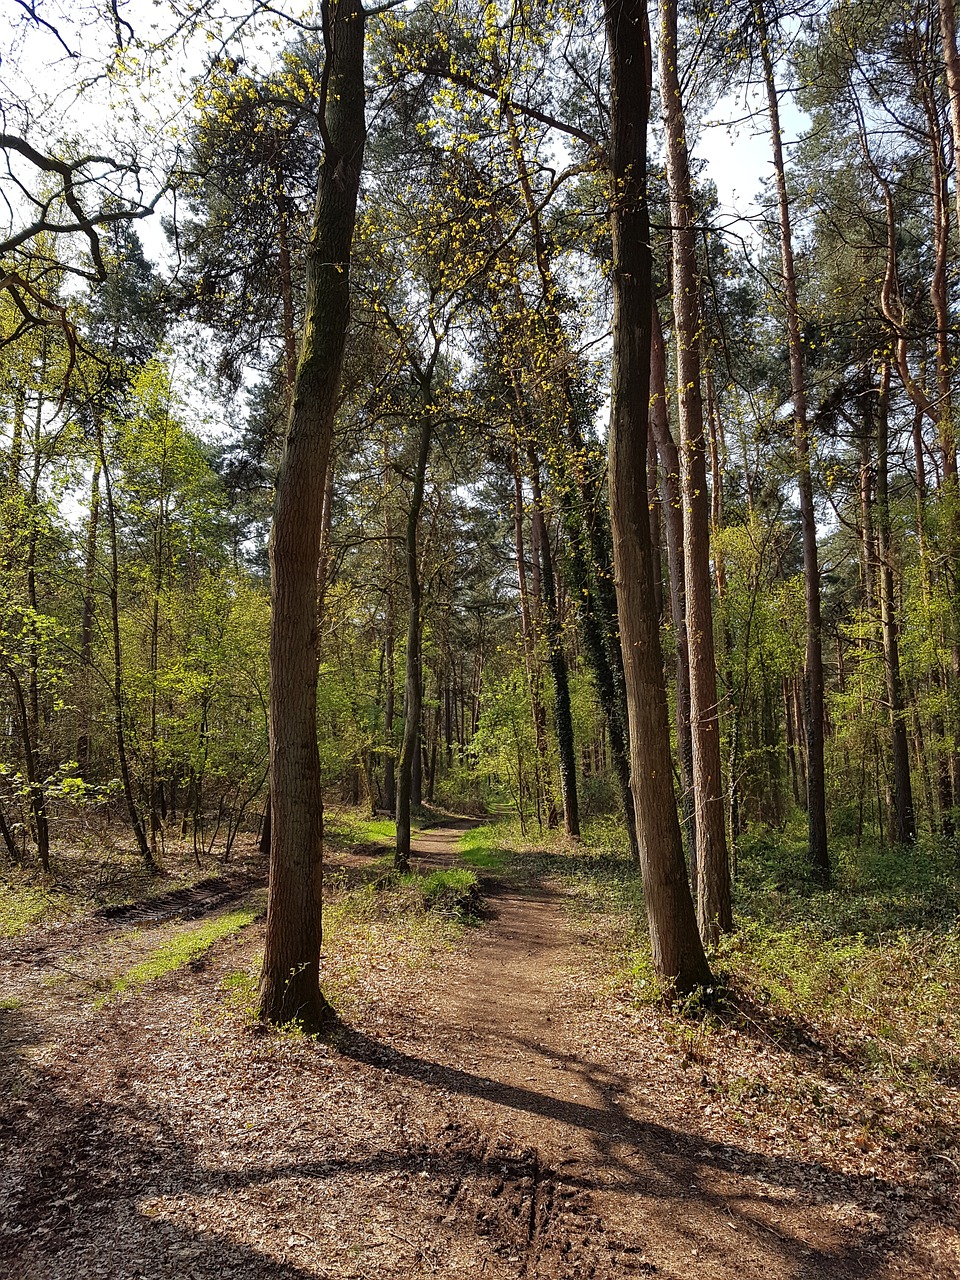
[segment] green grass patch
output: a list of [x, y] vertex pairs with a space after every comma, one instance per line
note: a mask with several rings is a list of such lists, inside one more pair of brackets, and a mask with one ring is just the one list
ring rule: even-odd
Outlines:
[[256, 1015], [258, 987], [258, 979], [252, 968], [238, 970], [226, 976], [221, 983], [221, 989], [228, 1007], [245, 1019], [253, 1019]]
[[458, 845], [458, 858], [471, 867], [486, 871], [501, 871], [507, 868], [509, 857], [507, 850], [499, 844], [499, 834], [502, 829], [502, 824], [486, 824], [470, 828], [461, 835]]
[[468, 922], [475, 921], [480, 902], [476, 873], [463, 867], [436, 870], [424, 876], [405, 876], [402, 881], [421, 896], [425, 910], [437, 912]]
[[46, 887], [31, 880], [25, 872], [22, 876], [14, 873], [0, 881], [0, 936], [11, 937], [21, 934], [33, 926], [51, 921], [69, 918], [78, 913], [78, 905], [70, 900], [66, 894]]
[[99, 1006], [113, 996], [128, 990], [140, 988], [164, 976], [197, 960], [218, 941], [249, 925], [257, 918], [258, 911], [249, 909], [239, 909], [206, 921], [200, 925], [179, 931], [131, 968], [111, 981], [109, 992], [97, 1002]]
[[[393, 848], [396, 840], [396, 825], [394, 819], [387, 817], [371, 817], [368, 810], [342, 808], [329, 811], [325, 816], [325, 838], [332, 848], [347, 851], [357, 848], [368, 848], [372, 846], [382, 846], [385, 852]], [[412, 829], [422, 828], [422, 821], [412, 820]]]

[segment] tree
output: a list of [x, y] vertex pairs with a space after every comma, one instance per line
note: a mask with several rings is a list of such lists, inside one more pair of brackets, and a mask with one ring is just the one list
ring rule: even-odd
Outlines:
[[804, 683], [805, 728], [807, 747], [807, 806], [810, 860], [815, 874], [824, 885], [830, 881], [830, 867], [826, 813], [824, 747], [824, 685], [819, 561], [811, 463], [811, 451], [801, 321], [798, 300], [791, 216], [784, 159], [778, 90], [764, 0], [753, 0], [767, 103], [777, 195], [782, 277], [793, 414], [802, 541], [807, 631]]
[[277, 485], [271, 544], [271, 674], [270, 777], [272, 820], [271, 864], [266, 941], [259, 996], [261, 1016], [276, 1023], [297, 1019], [313, 1029], [322, 1025], [329, 1013], [319, 985], [322, 897], [322, 802], [316, 707], [318, 681], [316, 587], [322, 532], [322, 506], [350, 305], [350, 258], [366, 132], [363, 69], [365, 14], [357, 0], [333, 0], [324, 19], [325, 62], [321, 98], [324, 153], [318, 176], [317, 199], [307, 255], [307, 287], [304, 323], [289, 420]]
[[660, 84], [667, 138], [667, 175], [669, 188], [673, 255], [672, 285], [682, 481], [685, 627], [689, 661], [699, 928], [709, 943], [732, 927], [729, 862], [726, 842], [716, 665], [711, 594], [709, 497], [707, 485], [701, 357], [702, 340], [699, 273], [696, 249], [697, 232], [678, 59], [677, 12], [675, 0], [661, 0], [661, 27], [659, 52]]
[[610, 225], [612, 246], [613, 334], [614, 341], [609, 442], [610, 508], [621, 641], [623, 647], [630, 729], [632, 782], [636, 806], [646, 907], [656, 972], [683, 994], [709, 983], [711, 976], [697, 927], [686, 871], [677, 811], [669, 781], [672, 775], [663, 669], [655, 602], [646, 477], [652, 302], [652, 269], [646, 196], [646, 145], [650, 83], [648, 23], [645, 0], [605, 0], [605, 17], [610, 63], [611, 170]]

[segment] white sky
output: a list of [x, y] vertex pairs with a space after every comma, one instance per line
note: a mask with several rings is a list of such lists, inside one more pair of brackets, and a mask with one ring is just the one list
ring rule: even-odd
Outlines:
[[[754, 93], [747, 99], [741, 94], [724, 96], [700, 127], [694, 150], [695, 156], [706, 161], [708, 174], [716, 185], [720, 204], [721, 222], [749, 242], [755, 238], [755, 220], [762, 183], [773, 174], [770, 135], [764, 94]], [[792, 96], [786, 95], [780, 101], [781, 125], [787, 146], [808, 126], [809, 120], [795, 105]], [[744, 119], [750, 113], [753, 119]]]

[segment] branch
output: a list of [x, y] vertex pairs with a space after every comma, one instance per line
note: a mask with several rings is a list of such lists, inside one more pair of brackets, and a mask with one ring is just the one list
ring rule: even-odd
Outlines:
[[[69, 358], [57, 411], [61, 410], [65, 401], [70, 379], [76, 360], [76, 330], [67, 317], [66, 308], [45, 298], [28, 282], [15, 272], [9, 272], [0, 277], [0, 291], [7, 290], [17, 308], [29, 326], [43, 326], [54, 325], [62, 330], [68, 347]], [[52, 313], [50, 318], [30, 310], [22, 295], [31, 298], [38, 306]], [[14, 336], [21, 334], [25, 326], [19, 326]]]
[[0, 242], [0, 255], [6, 255], [41, 233], [62, 234], [82, 233], [87, 236], [96, 272], [93, 278], [104, 279], [106, 274], [96, 229], [112, 223], [141, 219], [151, 215], [168, 189], [169, 183], [160, 188], [150, 202], [121, 209], [101, 209], [91, 215], [84, 212], [77, 190], [91, 180], [83, 171], [88, 165], [106, 165], [116, 174], [138, 173], [136, 166], [122, 164], [112, 157], [90, 154], [73, 161], [65, 161], [42, 153], [20, 136], [3, 133], [0, 137], [0, 149], [20, 155], [41, 172], [59, 175], [63, 184], [58, 196], [62, 199], [73, 216], [73, 222], [52, 221], [48, 215], [53, 198], [41, 202], [32, 196], [15, 177], [17, 184], [41, 211], [32, 223]]
[[595, 150], [603, 150], [602, 144], [597, 138], [576, 126], [560, 120], [531, 106], [507, 98], [496, 90], [483, 85], [461, 72], [456, 72], [439, 62], [430, 61], [423, 68], [423, 72], [426, 76], [438, 79], [443, 79], [493, 100], [518, 113], [583, 142]]
[[40, 17], [35, 8], [24, 0], [13, 0], [17, 5], [27, 13], [34, 23], [49, 30], [61, 45], [70, 58], [75, 59], [80, 56], [70, 49], [63, 39], [56, 27], [44, 19]]

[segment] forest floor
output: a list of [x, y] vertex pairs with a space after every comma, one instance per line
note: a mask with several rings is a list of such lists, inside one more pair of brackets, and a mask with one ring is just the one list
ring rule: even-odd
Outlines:
[[[853, 1063], [848, 1052], [753, 1012], [712, 1027], [627, 1000], [610, 985], [609, 924], [571, 885], [532, 862], [487, 860], [481, 921], [466, 926], [421, 910], [384, 914], [382, 846], [350, 846], [332, 861], [328, 984], [343, 1021], [327, 1043], [290, 1031], [266, 1034], [249, 1016], [265, 900], [256, 859], [200, 885], [56, 925], [37, 924], [0, 943], [3, 1106], [0, 1116], [0, 1263], [11, 1280], [277, 1280], [452, 1277], [576, 1279], [643, 1276], [715, 1278], [960, 1277], [960, 1092], [944, 1084], [934, 1125], [906, 1097]], [[424, 878], [460, 861], [464, 824], [419, 833], [414, 862]]]

